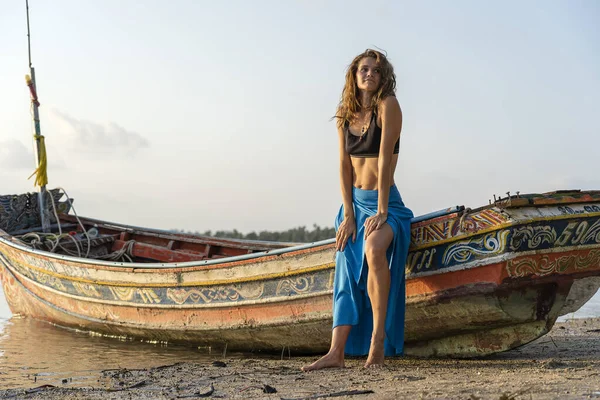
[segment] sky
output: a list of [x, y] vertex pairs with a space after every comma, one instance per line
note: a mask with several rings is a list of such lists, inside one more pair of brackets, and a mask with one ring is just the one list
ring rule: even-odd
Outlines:
[[[397, 75], [397, 96], [403, 111], [400, 158], [394, 178], [406, 204], [417, 215], [456, 205], [475, 207], [487, 204], [494, 194], [543, 192], [561, 189], [600, 189], [597, 161], [600, 147], [600, 3], [592, 0], [516, 2], [444, 1], [204, 1], [30, 0], [32, 55], [40, 101], [41, 128], [47, 144], [49, 187], [64, 187], [74, 200], [79, 215], [147, 227], [199, 231], [236, 229], [240, 231], [283, 230], [299, 226], [331, 226], [341, 203], [336, 127], [331, 118], [339, 101], [347, 66], [356, 55], [375, 46], [386, 51]], [[29, 94], [23, 77], [28, 71], [25, 1], [0, 0], [0, 194], [32, 192], [34, 163]]]

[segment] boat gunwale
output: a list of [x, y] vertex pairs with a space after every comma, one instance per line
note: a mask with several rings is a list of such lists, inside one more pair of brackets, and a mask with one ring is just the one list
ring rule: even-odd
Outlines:
[[[333, 270], [336, 263], [330, 262], [304, 268], [277, 273], [264, 274], [223, 280], [215, 280], [195, 282], [160, 283], [153, 283], [149, 282], [140, 284], [134, 282], [106, 281], [95, 280], [62, 274], [42, 268], [26, 264], [25, 268], [36, 271], [55, 278], [67, 280], [73, 282], [92, 284], [103, 286], [124, 287], [138, 288], [142, 287], [147, 288], [195, 287], [207, 287], [270, 280], [285, 278], [327, 270]], [[0, 252], [0, 261], [12, 269], [17, 270], [4, 255]]]
[[197, 270], [208, 269], [207, 267], [218, 264], [222, 264], [222, 267], [230, 267], [244, 261], [248, 261], [263, 258], [267, 261], [281, 255], [292, 257], [306, 253], [306, 250], [320, 250], [329, 246], [335, 243], [335, 238], [295, 246], [269, 250], [241, 255], [214, 259], [167, 263], [163, 262], [149, 263], [132, 263], [100, 260], [88, 258], [80, 258], [33, 249], [21, 244], [5, 239], [14, 237], [8, 234], [3, 235], [4, 231], [0, 230], [0, 242], [8, 246], [34, 255], [81, 264], [87, 264], [102, 267], [101, 269], [132, 270], [136, 272], [147, 272], [143, 270], [160, 270], [164, 272], [179, 272], [188, 271], [190, 268], [201, 267]]
[[[0, 242], [10, 247], [38, 256], [81, 264], [100, 267], [99, 269], [137, 272], [141, 273], [157, 271], [178, 273], [194, 270], [214, 269], [215, 264], [220, 268], [226, 268], [257, 261], [262, 258], [266, 261], [275, 260], [277, 256], [290, 257], [327, 249], [335, 243], [335, 238], [288, 247], [235, 256], [226, 257], [215, 259], [168, 263], [133, 263], [109, 261], [86, 258], [80, 258], [33, 249], [12, 240], [13, 236], [0, 229]], [[464, 240], [474, 236], [518, 225], [538, 222], [569, 219], [592, 218], [600, 216], [600, 212], [590, 212], [583, 214], [570, 214], [550, 216], [531, 217], [515, 220], [492, 226], [478, 231], [466, 233], [465, 235], [452, 237], [418, 246], [410, 247], [409, 252], [437, 246], [453, 241]], [[105, 221], [103, 222], [118, 227], [167, 233], [169, 232], [150, 228], [134, 227]], [[530, 208], [535, 209], [553, 207], [557, 205], [530, 205], [522, 208]]]

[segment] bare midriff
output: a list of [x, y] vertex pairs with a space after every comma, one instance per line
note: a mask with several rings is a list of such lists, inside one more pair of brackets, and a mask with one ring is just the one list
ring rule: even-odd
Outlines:
[[[367, 190], [374, 190], [378, 189], [378, 173], [379, 169], [378, 162], [378, 157], [370, 157], [366, 158], [360, 157], [350, 157], [353, 171], [353, 186], [360, 189]], [[398, 155], [393, 153], [390, 165], [391, 171], [391, 179], [390, 186], [394, 186], [394, 180], [393, 178], [398, 159]]]

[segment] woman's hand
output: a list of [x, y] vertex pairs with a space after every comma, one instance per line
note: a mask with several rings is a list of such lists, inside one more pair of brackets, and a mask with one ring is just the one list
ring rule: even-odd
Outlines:
[[352, 237], [352, 241], [354, 242], [356, 238], [356, 223], [354, 217], [345, 217], [339, 226], [336, 235], [336, 251], [343, 251], [346, 245], [349, 238]]
[[388, 217], [387, 213], [379, 213], [367, 218], [364, 223], [365, 231], [364, 235], [365, 241], [369, 235], [374, 231], [380, 229], [386, 222]]

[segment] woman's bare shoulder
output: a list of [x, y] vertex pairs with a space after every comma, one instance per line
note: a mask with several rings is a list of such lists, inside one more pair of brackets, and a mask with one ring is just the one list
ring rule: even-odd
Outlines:
[[381, 102], [381, 109], [384, 110], [388, 109], [393, 110], [400, 110], [400, 106], [396, 96], [392, 95], [385, 97]]

